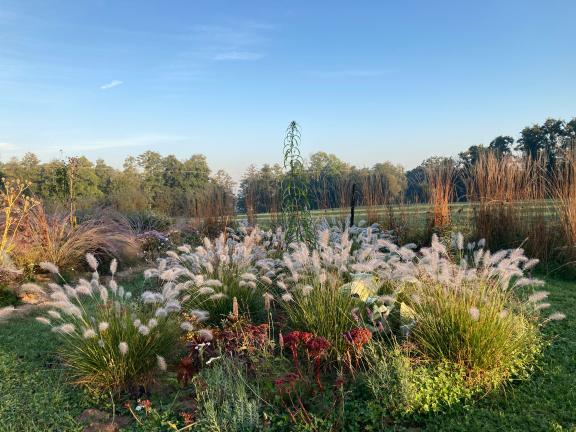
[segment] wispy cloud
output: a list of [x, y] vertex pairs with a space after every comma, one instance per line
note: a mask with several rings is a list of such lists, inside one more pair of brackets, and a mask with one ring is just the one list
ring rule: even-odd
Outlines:
[[183, 85], [187, 85], [192, 81], [208, 75], [211, 67], [220, 62], [230, 62], [257, 61], [265, 57], [265, 52], [270, 43], [270, 35], [276, 28], [273, 24], [241, 21], [237, 20], [216, 24], [195, 25], [187, 32], [179, 36], [173, 46], [184, 46], [173, 60], [162, 65], [158, 68], [161, 72], [161, 79], [172, 81], [177, 81]]
[[123, 84], [125, 82], [118, 80], [113, 80], [101, 86], [100, 87], [101, 90], [107, 90], [118, 86]]
[[11, 151], [16, 149], [16, 147], [14, 144], [7, 142], [0, 142], [0, 151]]
[[255, 52], [235, 51], [229, 51], [231, 52], [226, 52], [218, 54], [213, 57], [213, 60], [220, 61], [253, 61], [258, 60], [264, 57], [264, 55], [260, 53]]
[[[63, 150], [64, 152], [89, 151], [135, 147], [141, 147], [158, 146], [183, 142], [190, 140], [191, 137], [183, 136], [156, 134], [129, 136], [117, 138], [105, 138], [85, 141], [78, 144], [70, 145], [65, 145], [58, 148]], [[52, 147], [52, 151], [56, 150], [56, 147]]]
[[328, 79], [341, 78], [376, 78], [384, 75], [389, 71], [381, 69], [344, 69], [342, 70], [335, 70], [315, 71], [311, 71], [307, 73], [314, 78]]
[[104, 150], [118, 150], [127, 148], [154, 149], [160, 149], [181, 144], [188, 144], [193, 138], [185, 136], [152, 133], [148, 134], [83, 140], [79, 138], [66, 138], [69, 140], [73, 140], [74, 144], [66, 144], [38, 146], [25, 144], [21, 145], [17, 145], [7, 142], [0, 142], [0, 158], [4, 160], [12, 156], [19, 157], [23, 156], [27, 152], [31, 152], [39, 156], [43, 159], [49, 159], [54, 157], [58, 157], [62, 154], [65, 156], [83, 154], [88, 157], [95, 157], [92, 152], [96, 152]]

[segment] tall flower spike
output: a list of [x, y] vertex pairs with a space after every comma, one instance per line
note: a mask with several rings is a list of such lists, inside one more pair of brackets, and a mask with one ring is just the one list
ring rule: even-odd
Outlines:
[[235, 297], [233, 298], [232, 307], [232, 318], [236, 320], [237, 320], [239, 316], [238, 303], [237, 298]]
[[117, 268], [118, 263], [116, 259], [115, 258], [111, 261], [110, 268], [110, 272], [112, 275], [113, 276], [116, 274]]
[[98, 267], [98, 262], [94, 255], [90, 253], [87, 253], [86, 256], [86, 260], [88, 264], [93, 271], [96, 271]]

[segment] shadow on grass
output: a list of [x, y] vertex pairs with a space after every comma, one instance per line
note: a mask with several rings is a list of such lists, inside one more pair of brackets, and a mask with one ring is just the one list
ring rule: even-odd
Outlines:
[[58, 344], [57, 337], [45, 326], [35, 321], [32, 315], [13, 319], [0, 325], [0, 430], [5, 431], [71, 431], [82, 430], [74, 418], [90, 405], [83, 395], [65, 382], [64, 371], [55, 354]]

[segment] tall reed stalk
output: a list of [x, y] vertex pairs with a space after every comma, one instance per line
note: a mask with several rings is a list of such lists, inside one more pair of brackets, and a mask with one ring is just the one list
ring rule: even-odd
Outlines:
[[428, 167], [426, 172], [429, 191], [429, 198], [432, 209], [432, 224], [434, 228], [444, 228], [450, 224], [451, 218], [449, 205], [454, 195], [454, 185], [456, 174], [455, 166], [451, 160], [447, 160]]
[[558, 163], [552, 186], [552, 195], [555, 199], [555, 204], [560, 220], [565, 240], [565, 243], [568, 247], [568, 254], [571, 259], [576, 258], [576, 152], [572, 151], [568, 151], [563, 156], [562, 160]]
[[[466, 189], [469, 200], [476, 203], [474, 210], [474, 220], [477, 238], [485, 238], [490, 248], [512, 247], [524, 242], [529, 249], [538, 249], [533, 247], [538, 242], [543, 241], [547, 246], [546, 239], [541, 237], [545, 230], [545, 214], [546, 208], [544, 201], [546, 194], [544, 171], [545, 161], [543, 156], [538, 160], [508, 156], [500, 157], [493, 152], [482, 153], [477, 162], [468, 168], [466, 175]], [[538, 258], [543, 258], [539, 253]]]
[[386, 201], [386, 194], [380, 178], [376, 175], [368, 173], [361, 177], [362, 204], [366, 212], [367, 222], [371, 224], [379, 222], [378, 206]]

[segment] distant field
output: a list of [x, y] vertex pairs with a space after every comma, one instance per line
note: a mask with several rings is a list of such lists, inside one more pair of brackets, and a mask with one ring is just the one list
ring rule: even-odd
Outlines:
[[[431, 212], [431, 208], [430, 204], [407, 204], [409, 205], [380, 206], [376, 206], [370, 209], [366, 207], [356, 207], [355, 214], [355, 218], [358, 222], [366, 219], [369, 213], [378, 215], [379, 220], [384, 221], [388, 218], [391, 212], [396, 217], [401, 217], [406, 219], [410, 223], [416, 225], [425, 224]], [[522, 215], [529, 217], [536, 215], [544, 215], [550, 218], [555, 218], [557, 214], [553, 200], [540, 200], [534, 201], [518, 202], [514, 204], [520, 211]], [[453, 223], [457, 226], [466, 224], [473, 216], [475, 208], [478, 208], [478, 203], [454, 203], [450, 205], [452, 218]], [[350, 217], [350, 207], [346, 208], [337, 208], [312, 211], [312, 215], [317, 218], [325, 218], [329, 220], [343, 220]], [[277, 213], [260, 213], [255, 215], [256, 224], [265, 225], [278, 219], [280, 215]], [[238, 221], [247, 220], [247, 214], [238, 214], [235, 219]]]

